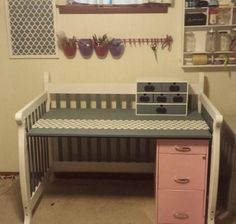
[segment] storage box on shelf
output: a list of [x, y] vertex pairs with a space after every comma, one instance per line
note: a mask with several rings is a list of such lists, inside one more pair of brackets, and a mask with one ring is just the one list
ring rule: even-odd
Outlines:
[[232, 6], [222, 7], [185, 7], [184, 12], [184, 21], [183, 53], [182, 64], [184, 68], [190, 67], [222, 67], [227, 66], [236, 67], [236, 7]]
[[137, 115], [178, 115], [180, 116], [187, 115], [188, 103], [187, 105], [188, 99], [188, 82], [137, 82], [136, 111]]

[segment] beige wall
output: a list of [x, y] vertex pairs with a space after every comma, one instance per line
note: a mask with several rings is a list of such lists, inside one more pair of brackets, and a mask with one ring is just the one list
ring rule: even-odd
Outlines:
[[[70, 36], [74, 35], [79, 38], [84, 37], [91, 37], [95, 32], [98, 36], [106, 33], [110, 36], [117, 37], [149, 37], [164, 36], [167, 34], [172, 35], [174, 39], [173, 47], [171, 52], [158, 50], [158, 63], [156, 62], [152, 51], [147, 46], [141, 47], [127, 47], [125, 53], [121, 59], [115, 60], [109, 56], [104, 60], [97, 59], [95, 55], [89, 60], [82, 59], [78, 53], [75, 59], [69, 60], [65, 58], [63, 54], [59, 51], [59, 59], [9, 59], [8, 54], [8, 42], [7, 38], [4, 0], [0, 0], [0, 7], [0, 82], [1, 86], [0, 91], [0, 165], [0, 172], [9, 171], [18, 171], [17, 136], [17, 131], [14, 116], [15, 112], [19, 109], [27, 102], [38, 94], [43, 90], [43, 71], [49, 71], [52, 75], [53, 82], [135, 82], [136, 79], [142, 77], [153, 77], [174, 76], [190, 80], [195, 80], [197, 71], [189, 72], [184, 72], [181, 68], [180, 60], [181, 56], [181, 43], [182, 1], [176, 0], [175, 7], [169, 9], [169, 14], [129, 15], [57, 15], [57, 23], [58, 31], [63, 30]], [[236, 113], [236, 107], [235, 103], [236, 95], [236, 78], [234, 72], [230, 73], [226, 71], [218, 72], [207, 72], [209, 96], [212, 100], [223, 113]]]

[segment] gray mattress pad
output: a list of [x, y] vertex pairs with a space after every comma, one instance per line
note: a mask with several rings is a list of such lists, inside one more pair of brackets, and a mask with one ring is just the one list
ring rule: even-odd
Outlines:
[[208, 126], [199, 113], [195, 112], [190, 113], [186, 116], [158, 116], [136, 115], [133, 109], [127, 110], [129, 109], [52, 109], [41, 117], [32, 127], [28, 132], [28, 136], [75, 136], [98, 137], [136, 137], [159, 138], [201, 138], [208, 139], [212, 137]]

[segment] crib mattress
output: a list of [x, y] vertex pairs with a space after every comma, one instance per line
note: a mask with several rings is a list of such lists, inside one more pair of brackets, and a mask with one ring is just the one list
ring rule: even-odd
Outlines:
[[154, 116], [136, 115], [135, 110], [119, 109], [52, 109], [52, 110], [43, 115], [32, 127], [28, 132], [28, 136], [65, 136], [108, 137], [126, 137], [175, 138], [211, 138], [211, 134], [208, 126], [199, 113], [195, 112], [188, 114], [188, 116]]

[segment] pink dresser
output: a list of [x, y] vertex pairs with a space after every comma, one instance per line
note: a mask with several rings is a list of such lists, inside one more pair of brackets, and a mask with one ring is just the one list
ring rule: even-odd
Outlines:
[[205, 224], [205, 210], [207, 177], [208, 155], [208, 150], [209, 140], [189, 140], [158, 140], [157, 144], [156, 165], [156, 206], [155, 210], [156, 214], [155, 224]]

